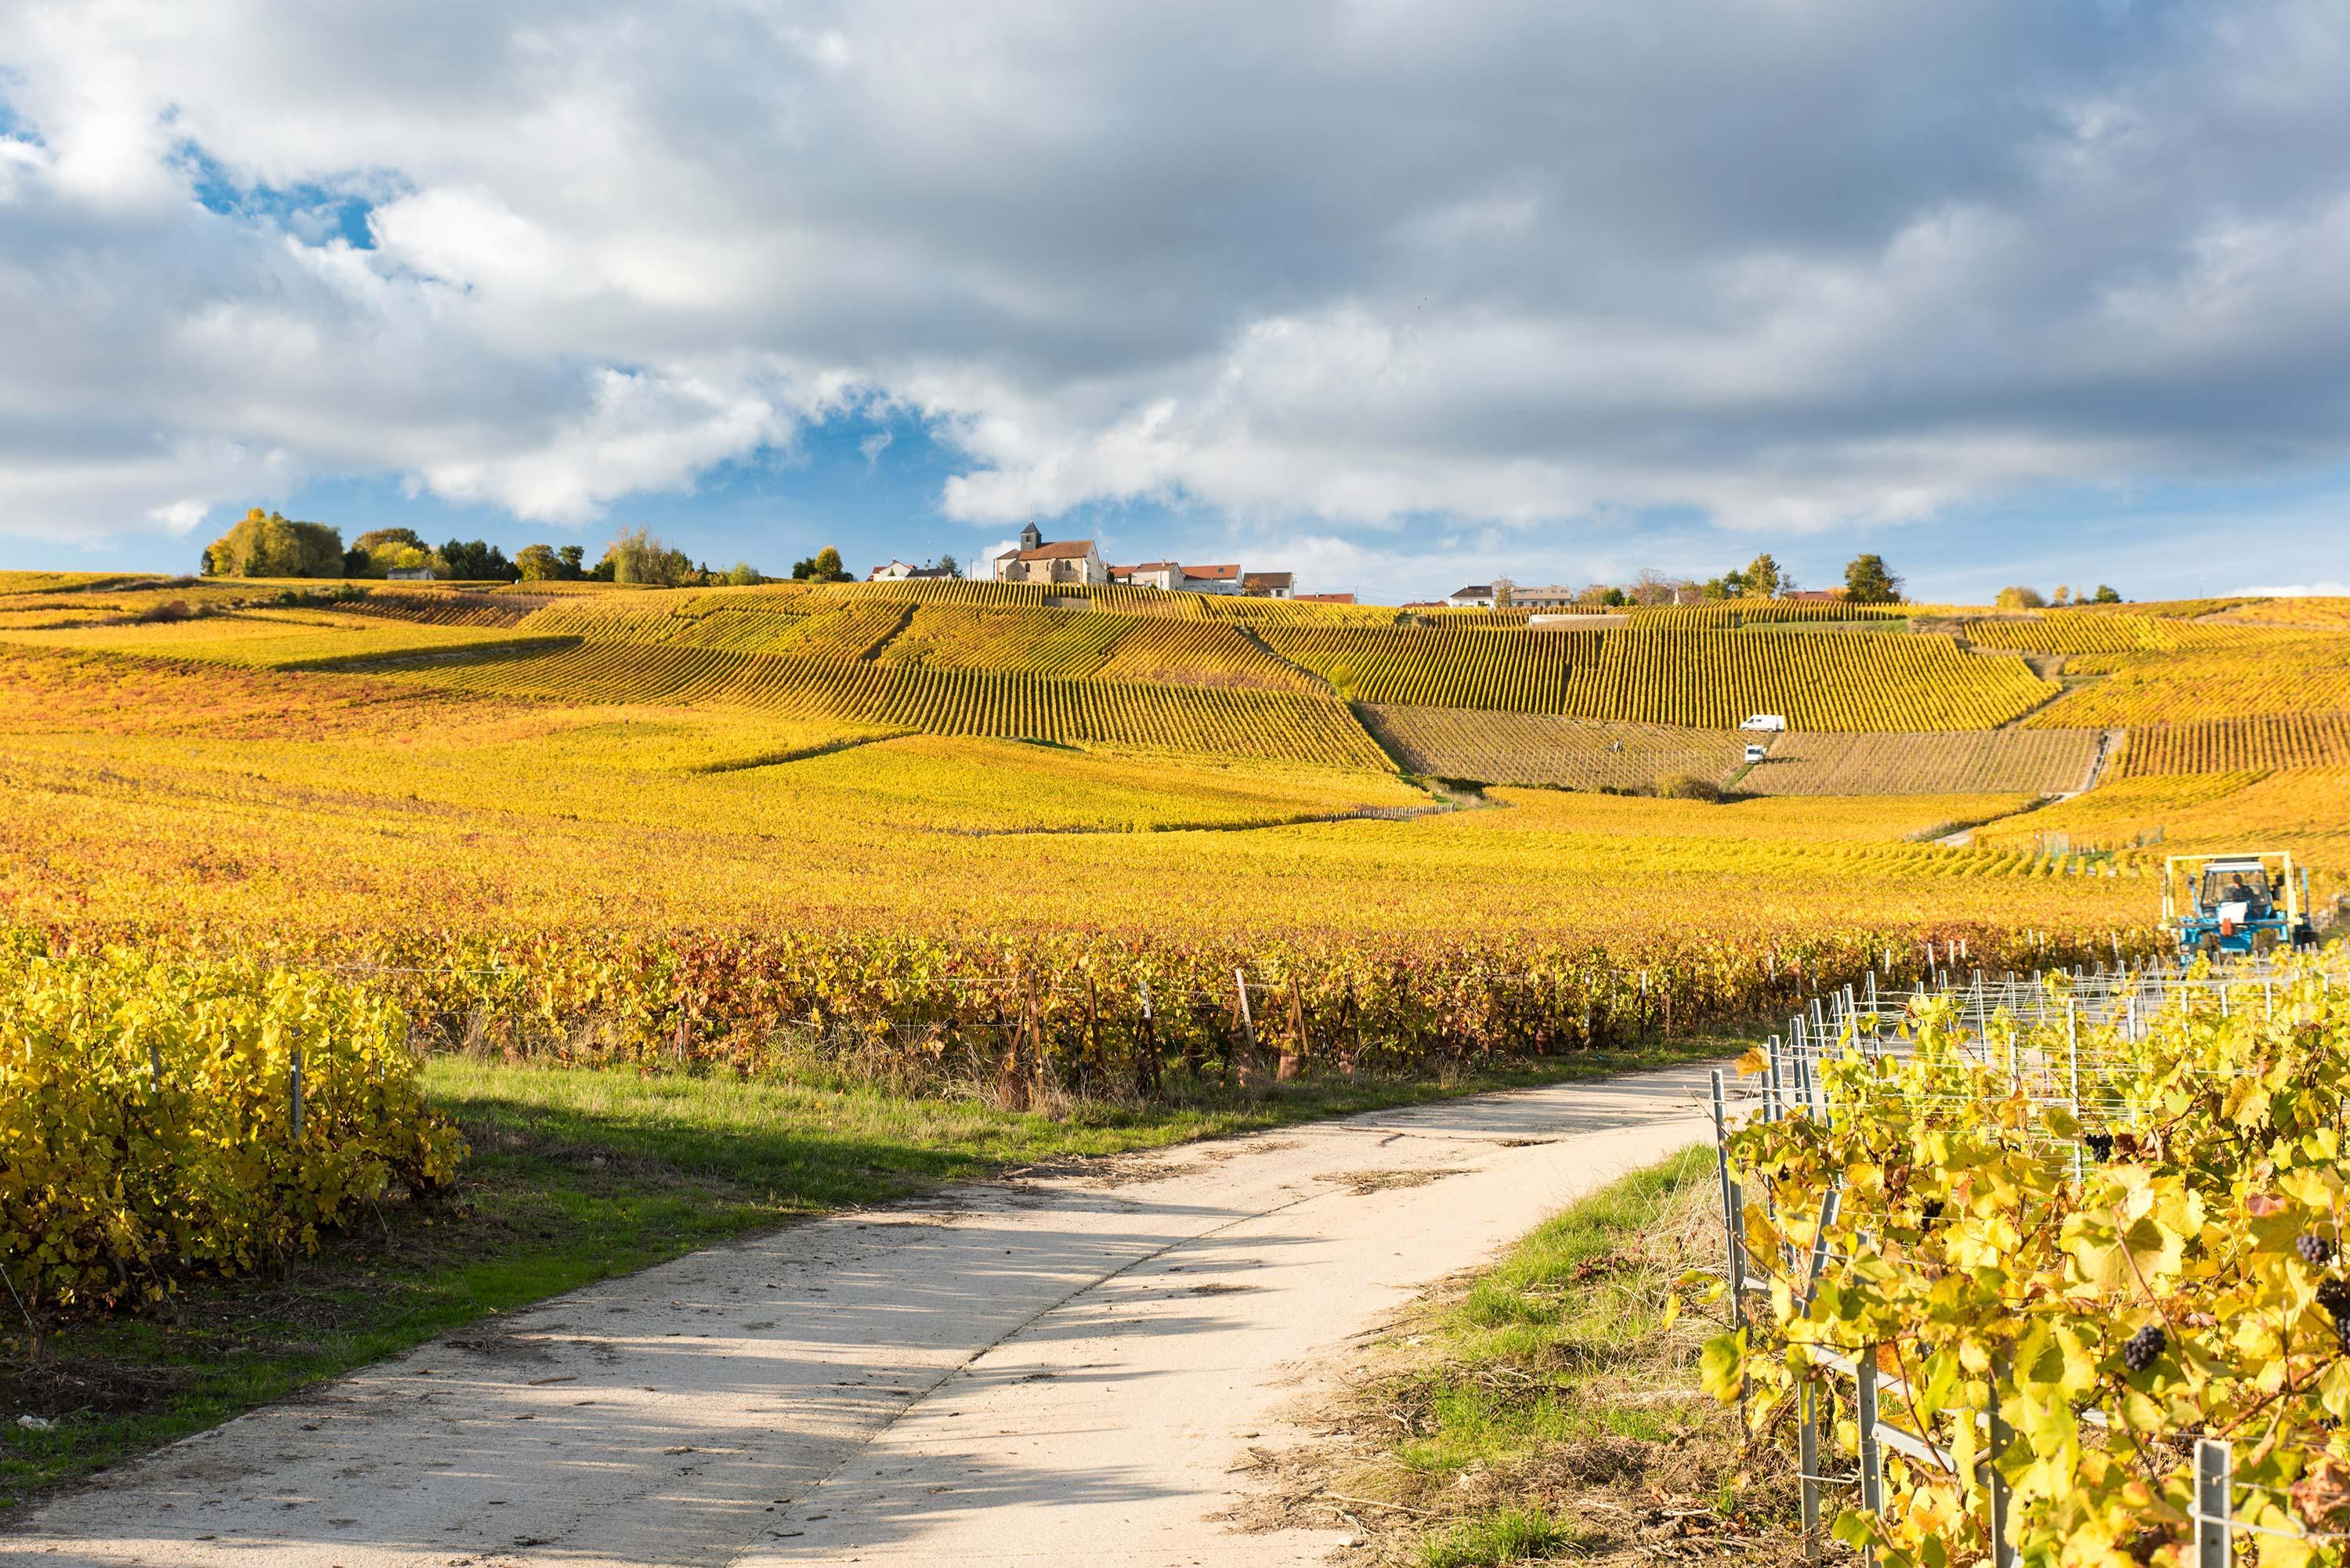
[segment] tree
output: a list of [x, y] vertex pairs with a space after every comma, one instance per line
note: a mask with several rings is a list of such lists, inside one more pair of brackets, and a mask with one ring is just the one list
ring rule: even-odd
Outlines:
[[559, 580], [564, 575], [565, 563], [554, 548], [543, 543], [525, 546], [515, 556], [514, 564], [524, 581]]
[[1493, 607], [1505, 608], [1510, 607], [1515, 586], [1513, 580], [1506, 576], [1496, 576], [1491, 584]]
[[1901, 602], [1901, 579], [1892, 575], [1879, 554], [1869, 553], [1857, 556], [1846, 567], [1845, 576], [1846, 602], [1856, 604], [1893, 604]]
[[840, 555], [837, 548], [827, 545], [813, 556], [795, 563], [792, 573], [793, 580], [822, 583], [851, 581], [850, 574], [843, 566]]
[[2036, 589], [2023, 586], [2010, 586], [2002, 589], [1995, 599], [1996, 607], [2006, 609], [2037, 608], [2045, 607], [2046, 600]]
[[386, 546], [408, 546], [421, 550], [426, 547], [421, 537], [412, 530], [405, 527], [391, 527], [369, 530], [357, 536], [353, 543], [353, 547], [374, 555]]
[[583, 576], [584, 546], [576, 544], [564, 545], [557, 553], [562, 569], [558, 575], [565, 580], [577, 580]]
[[663, 587], [684, 586], [694, 568], [683, 552], [668, 547], [660, 538], [641, 528], [623, 533], [610, 544], [596, 575], [604, 578], [604, 566], [611, 567], [608, 580], [627, 584]]
[[461, 580], [492, 580], [513, 581], [519, 576], [517, 569], [507, 558], [501, 548], [482, 540], [462, 541], [451, 539], [440, 550], [441, 575]]
[[1794, 583], [1783, 573], [1773, 556], [1767, 552], [1759, 555], [1739, 574], [1741, 597], [1772, 598], [1794, 590]]
[[321, 524], [288, 520], [274, 511], [265, 513], [255, 507], [204, 553], [206, 576], [260, 577], [341, 577], [345, 569], [345, 552], [338, 530]]
[[2064, 606], [2073, 602], [2073, 591], [2069, 586], [2061, 584], [2055, 588], [2052, 602], [2056, 606]]
[[962, 574], [962, 567], [956, 557], [950, 554], [943, 554], [938, 557], [935, 568], [943, 571], [949, 577], [959, 577]]
[[1627, 595], [1635, 604], [1649, 607], [1674, 603], [1677, 584], [1656, 570], [1644, 568], [1638, 573]]
[[2094, 602], [2101, 604], [2116, 604], [2124, 602], [2118, 592], [2109, 586], [2100, 584], [2095, 591]]
[[725, 580], [730, 586], [754, 586], [764, 581], [762, 575], [747, 562], [739, 562], [726, 574]]

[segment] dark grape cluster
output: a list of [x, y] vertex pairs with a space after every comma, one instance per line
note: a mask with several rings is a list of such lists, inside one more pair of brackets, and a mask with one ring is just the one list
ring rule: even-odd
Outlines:
[[2313, 1268], [2323, 1268], [2332, 1261], [2335, 1250], [2331, 1239], [2315, 1232], [2303, 1234], [2297, 1239], [2296, 1249], [2303, 1260]]
[[2316, 1301], [2338, 1324], [2350, 1320], [2350, 1279], [2333, 1277], [2321, 1282], [2316, 1293]]
[[1929, 1199], [1921, 1205], [1920, 1210], [1921, 1220], [1929, 1224], [1939, 1220], [1944, 1212], [1945, 1205], [1942, 1199]]
[[2114, 1145], [2114, 1138], [2110, 1133], [2092, 1131], [2085, 1134], [2084, 1140], [2092, 1156], [2101, 1163], [2111, 1159]]
[[2137, 1331], [2126, 1344], [2123, 1354], [2124, 1363], [2131, 1373], [2143, 1373], [2161, 1355], [2168, 1343], [2164, 1329], [2158, 1324], [2147, 1324]]

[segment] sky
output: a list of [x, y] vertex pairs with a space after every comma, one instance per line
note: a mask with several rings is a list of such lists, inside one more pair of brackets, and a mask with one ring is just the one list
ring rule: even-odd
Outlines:
[[2350, 579], [2350, 14], [2334, 0], [1992, 0], [1943, 6], [1866, 0], [1229, 3], [430, 0], [367, 7], [324, 0], [0, 0], [0, 566], [185, 569], [249, 505], [361, 530], [588, 545], [645, 525], [703, 561], [775, 571], [830, 543], [857, 571], [891, 558], [985, 560], [1033, 520], [1049, 538], [1097, 538], [1112, 560], [1232, 561], [1393, 602], [1504, 575], [1527, 584], [1717, 574], [1768, 549], [1805, 586], [1830, 586], [1855, 552], [1880, 552], [1919, 598], [1978, 600], [2004, 584], [2114, 586], [2131, 597], [2334, 587]]

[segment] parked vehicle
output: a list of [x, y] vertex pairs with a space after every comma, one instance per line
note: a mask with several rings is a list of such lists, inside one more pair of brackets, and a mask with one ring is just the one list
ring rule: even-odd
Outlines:
[[1784, 732], [1788, 727], [1784, 716], [1769, 714], [1755, 714], [1747, 718], [1740, 726], [1741, 730], [1773, 732]]

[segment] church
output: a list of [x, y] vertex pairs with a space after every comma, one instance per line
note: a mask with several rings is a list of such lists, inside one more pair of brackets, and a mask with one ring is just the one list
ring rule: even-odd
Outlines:
[[993, 562], [993, 577], [1001, 582], [1051, 584], [1107, 584], [1109, 571], [1093, 541], [1045, 542], [1033, 521], [1021, 531], [1019, 549], [1000, 554]]

